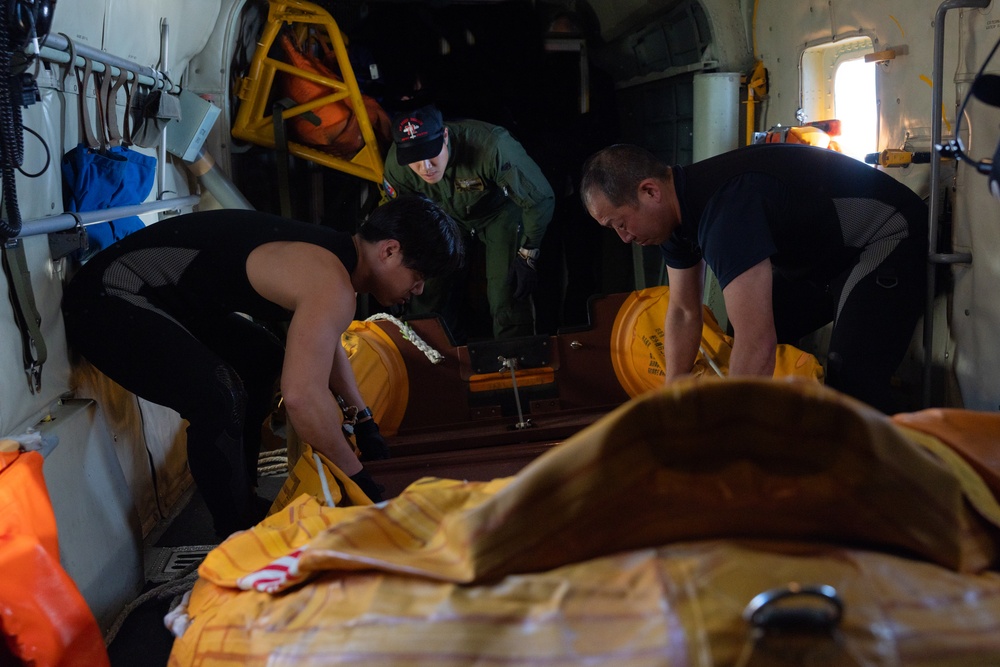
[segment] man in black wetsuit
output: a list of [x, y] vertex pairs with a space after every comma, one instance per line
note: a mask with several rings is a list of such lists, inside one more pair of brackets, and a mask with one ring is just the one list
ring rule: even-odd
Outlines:
[[[83, 266], [65, 289], [63, 304], [68, 342], [73, 350], [126, 389], [150, 401], [172, 408], [189, 421], [187, 444], [190, 469], [221, 536], [251, 526], [264, 517], [264, 503], [254, 493], [261, 424], [268, 413], [278, 375], [288, 417], [301, 438], [345, 472], [375, 501], [381, 500], [379, 488], [360, 462], [389, 455], [373, 421], [366, 428], [364, 410], [356, 429], [361, 461], [343, 435], [337, 395], [348, 405], [365, 406], [340, 337], [354, 319], [357, 292], [369, 293], [385, 306], [401, 304], [422, 291], [425, 279], [450, 273], [463, 262], [464, 252], [458, 227], [438, 206], [420, 196], [409, 196], [376, 209], [354, 236], [256, 211], [220, 210], [192, 213], [153, 224], [104, 249]], [[265, 327], [250, 319], [289, 323], [285, 345]]]
[[701, 336], [704, 269], [707, 262], [719, 280], [735, 336], [729, 374], [773, 375], [776, 343], [791, 343], [833, 321], [826, 371], [827, 384], [889, 413], [896, 410], [890, 395], [890, 380], [905, 355], [926, 299], [927, 207], [914, 192], [885, 173], [834, 151], [806, 146], [773, 144], [745, 147], [686, 166], [668, 166], [643, 148], [617, 144], [596, 153], [586, 162], [580, 190], [586, 207], [600, 225], [614, 229], [624, 242], [660, 246], [667, 268], [670, 296], [664, 327], [666, 382], [689, 372], [697, 354]]

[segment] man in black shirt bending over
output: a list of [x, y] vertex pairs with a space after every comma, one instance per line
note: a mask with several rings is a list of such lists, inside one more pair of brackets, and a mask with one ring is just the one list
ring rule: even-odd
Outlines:
[[668, 166], [644, 149], [629, 145], [613, 145], [588, 158], [580, 186], [584, 204], [600, 225], [614, 229], [624, 242], [661, 247], [671, 292], [664, 327], [666, 382], [690, 372], [701, 338], [704, 271], [706, 263], [718, 278], [734, 333], [730, 375], [773, 375], [776, 343], [791, 343], [833, 321], [826, 371], [827, 384], [887, 412], [896, 411], [890, 396], [890, 379], [906, 353], [925, 301], [928, 209], [919, 196], [887, 174], [834, 151], [806, 146], [774, 144], [745, 147], [686, 166]]
[[[155, 223], [102, 250], [83, 266], [64, 291], [63, 305], [68, 340], [72, 348], [114, 381], [140, 397], [174, 409], [189, 422], [187, 444], [189, 467], [221, 537], [251, 526], [265, 516], [254, 492], [261, 425], [269, 410], [278, 374], [287, 415], [301, 438], [346, 473], [375, 501], [381, 500], [380, 490], [360, 462], [389, 454], [375, 427], [356, 426], [361, 461], [342, 433], [338, 396], [360, 409], [365, 405], [340, 338], [354, 319], [357, 292], [368, 292], [385, 306], [401, 304], [421, 292], [426, 278], [451, 273], [465, 256], [456, 222], [425, 197], [402, 197], [374, 211], [354, 235], [254, 211], [220, 210], [192, 213]], [[289, 323], [285, 345], [263, 326], [245, 316], [261, 321]], [[367, 444], [360, 436], [366, 430], [371, 432]]]

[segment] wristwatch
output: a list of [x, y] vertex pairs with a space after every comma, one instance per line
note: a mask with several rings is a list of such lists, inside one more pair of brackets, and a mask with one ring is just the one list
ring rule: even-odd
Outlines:
[[517, 252], [517, 256], [524, 260], [530, 268], [535, 269], [535, 263], [540, 253], [540, 249], [530, 249], [522, 246]]

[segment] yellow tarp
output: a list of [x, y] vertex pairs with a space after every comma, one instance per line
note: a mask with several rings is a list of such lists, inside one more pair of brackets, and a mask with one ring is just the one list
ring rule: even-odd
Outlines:
[[[860, 664], [940, 664], [941, 655], [1000, 659], [1000, 580], [989, 568], [997, 563], [1000, 507], [972, 466], [930, 434], [898, 426], [878, 412], [813, 382], [738, 379], [682, 382], [630, 402], [536, 460], [515, 477], [486, 482], [423, 479], [386, 504], [331, 509], [304, 495], [251, 531], [235, 535], [207, 556], [190, 601], [191, 627], [175, 642], [170, 665], [325, 665], [351, 661], [372, 665], [539, 664], [732, 665], [749, 636], [739, 613], [755, 593], [794, 581], [832, 584], [844, 600], [843, 645]], [[1000, 414], [984, 426], [1000, 434]]]

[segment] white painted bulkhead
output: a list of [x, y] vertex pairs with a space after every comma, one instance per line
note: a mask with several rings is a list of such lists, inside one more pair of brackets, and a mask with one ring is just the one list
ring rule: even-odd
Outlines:
[[[71, 266], [68, 259], [52, 259], [47, 234], [29, 235], [33, 223], [63, 213], [62, 156], [82, 140], [77, 78], [60, 62], [44, 60], [37, 73], [41, 101], [23, 109], [23, 126], [38, 133], [41, 139], [25, 131], [23, 172], [17, 174], [16, 186], [24, 231], [23, 243], [47, 353], [38, 393], [32, 393], [22, 364], [21, 336], [6, 297], [0, 315], [0, 436], [20, 436], [34, 429], [46, 435], [44, 474], [58, 523], [61, 561], [82, 592], [104, 632], [143, 584], [142, 539], [164, 515], [176, 510], [191, 482], [184, 449], [184, 425], [175, 412], [136, 398], [85, 365], [73, 364], [65, 339], [61, 311], [62, 285]], [[62, 33], [79, 45], [91, 47], [141, 66], [169, 72], [178, 83], [192, 55], [200, 51], [210, 36], [220, 5], [219, 0], [79, 0], [59, 4], [53, 15], [52, 35]], [[160, 176], [146, 202], [197, 193], [182, 163], [160, 157]], [[160, 65], [161, 18], [170, 26], [167, 67]], [[120, 91], [116, 114], [120, 120], [125, 112], [124, 91]], [[151, 213], [140, 216], [145, 224], [154, 223], [161, 214]], [[0, 291], [8, 292], [7, 278], [0, 273]], [[155, 156], [157, 149], [132, 148]], [[94, 91], [86, 91], [89, 104], [94, 104]]]

